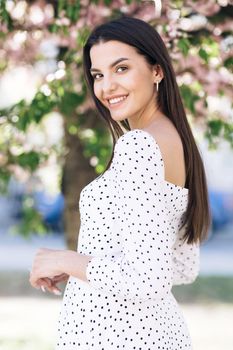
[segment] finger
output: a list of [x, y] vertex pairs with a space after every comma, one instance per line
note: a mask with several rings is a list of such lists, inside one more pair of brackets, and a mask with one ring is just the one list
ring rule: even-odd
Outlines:
[[49, 287], [51, 286], [47, 286], [46, 289], [50, 292], [56, 295], [61, 295], [62, 294], [61, 290], [56, 286], [54, 284], [53, 286]]
[[66, 279], [67, 277], [64, 275], [58, 275], [60, 276], [56, 276], [51, 279], [53, 284], [55, 283], [55, 284], [60, 282]]
[[43, 286], [45, 287], [50, 286], [52, 285], [52, 281], [48, 278], [41, 278], [37, 280], [36, 283], [39, 287]]
[[39, 289], [40, 287], [43, 292], [47, 291], [45, 290], [52, 286], [52, 281], [48, 278], [41, 278], [37, 280], [36, 280], [34, 284], [35, 288]]
[[30, 275], [29, 281], [32, 287], [37, 288], [35, 289], [40, 289], [40, 286], [38, 284], [36, 279], [35, 279], [31, 276]]
[[61, 295], [62, 293], [60, 289], [54, 286], [52, 289], [53, 294], [57, 295]]
[[47, 277], [43, 278], [40, 279], [40, 280], [43, 285], [45, 284], [47, 286], [52, 286], [53, 282], [51, 281], [53, 280]]
[[66, 274], [63, 274], [56, 276], [52, 278], [53, 284], [55, 281], [55, 283], [67, 280], [69, 277], [70, 276]]
[[56, 283], [52, 283], [54, 282], [50, 279], [48, 278], [44, 278], [42, 279], [41, 279], [37, 282], [40, 286], [43, 292], [47, 291], [46, 290], [56, 295], [61, 295], [61, 291], [60, 290], [56, 285]]

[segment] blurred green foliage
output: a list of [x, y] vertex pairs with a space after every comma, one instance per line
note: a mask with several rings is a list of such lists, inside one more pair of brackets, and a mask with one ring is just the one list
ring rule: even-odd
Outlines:
[[43, 235], [49, 232], [48, 228], [43, 224], [42, 217], [39, 212], [35, 209], [33, 196], [29, 195], [25, 195], [23, 199], [22, 208], [22, 212], [23, 220], [17, 226], [13, 226], [11, 229], [11, 233], [16, 233], [16, 235], [19, 231], [24, 238], [29, 238], [32, 234]]
[[[56, 35], [58, 45], [57, 63], [62, 61], [64, 65], [64, 76], [50, 80], [44, 79], [31, 101], [22, 100], [0, 111], [0, 162], [2, 157], [0, 173], [0, 190], [4, 191], [13, 169], [16, 165], [25, 169], [32, 173], [47, 160], [51, 149], [45, 147], [24, 151], [15, 153], [11, 150], [13, 144], [20, 150], [19, 132], [26, 134], [32, 124], [40, 124], [49, 113], [55, 111], [62, 115], [67, 134], [80, 139], [83, 146], [83, 156], [88, 159], [96, 158], [92, 165], [97, 175], [102, 173], [111, 154], [111, 143], [108, 131], [103, 127], [92, 128], [89, 133], [85, 133], [87, 115], [84, 107], [90, 100], [83, 77], [82, 66], [82, 48], [93, 26], [110, 18], [114, 18], [124, 14], [127, 6], [132, 9], [129, 15], [143, 18], [146, 7], [149, 3], [138, 0], [90, 0], [87, 5], [83, 5], [81, 1], [68, 1], [60, 0], [47, 2], [53, 7], [54, 13], [53, 19], [40, 26], [27, 21], [28, 12], [21, 21], [17, 21], [7, 7], [7, 2], [3, 0], [0, 4], [1, 36], [3, 50], [10, 46], [5, 44], [13, 38], [14, 33], [24, 33], [28, 31], [28, 47], [26, 44], [20, 48], [24, 60], [31, 55], [30, 46], [33, 31], [39, 33], [43, 37]], [[227, 84], [224, 92], [221, 80], [221, 67], [232, 73], [233, 60], [231, 56], [227, 54], [228, 50], [226, 40], [230, 34], [229, 26], [230, 18], [227, 9], [231, 14], [231, 5], [219, 7], [218, 11], [213, 11], [209, 5], [209, 14], [201, 1], [194, 2], [174, 0], [163, 6], [163, 12], [159, 19], [151, 20], [151, 24], [157, 26], [161, 35], [165, 38], [171, 54], [175, 53], [174, 64], [181, 78], [186, 74], [190, 75], [192, 82], [181, 82], [180, 89], [187, 114], [204, 119], [206, 127], [204, 134], [209, 143], [210, 148], [216, 148], [220, 141], [225, 138], [233, 148], [233, 128], [232, 121], [225, 118], [220, 112], [208, 113], [208, 85], [218, 84], [217, 78], [210, 82], [204, 80], [214, 68], [214, 73], [219, 74], [220, 85], [216, 85], [216, 98], [226, 94], [230, 95], [230, 88]], [[179, 22], [170, 17], [172, 11], [178, 11], [181, 19], [192, 20], [193, 16], [201, 16], [205, 18], [207, 24], [197, 29], [181, 29]], [[38, 227], [38, 232], [44, 232], [39, 223], [40, 217], [33, 211], [33, 207], [25, 205], [25, 233]], [[12, 52], [10, 50], [9, 57], [0, 56], [0, 71], [4, 72], [8, 68], [19, 63], [10, 60]], [[65, 159], [68, 151], [63, 147], [57, 147], [56, 151], [59, 160]], [[45, 58], [36, 52], [34, 56], [29, 63], [33, 64]], [[202, 111], [197, 113], [197, 106], [199, 102], [203, 103]], [[88, 12], [92, 4], [96, 6], [95, 13]], [[211, 25], [216, 26], [219, 34], [214, 34]], [[93, 25], [88, 22], [88, 16], [93, 17]], [[111, 11], [105, 18], [103, 9]], [[27, 1], [27, 7], [32, 6], [32, 2]], [[187, 66], [183, 68], [181, 62], [186, 62]], [[223, 45], [227, 47], [223, 53]], [[42, 87], [46, 84], [46, 92]], [[77, 26], [80, 20], [82, 25]], [[187, 64], [190, 58], [191, 64]], [[194, 59], [198, 57], [200, 61]]]
[[214, 119], [207, 122], [207, 129], [205, 132], [205, 137], [208, 139], [209, 143], [209, 147], [212, 149], [216, 149], [219, 143], [219, 141], [223, 138], [227, 140], [230, 144], [233, 149], [233, 125], [232, 123], [228, 123], [218, 119]]
[[216, 302], [229, 303], [233, 304], [233, 292], [232, 294], [233, 286], [233, 276], [198, 276], [194, 283], [188, 285], [176, 286], [173, 287], [173, 291], [174, 295], [178, 301], [184, 303], [212, 303]]

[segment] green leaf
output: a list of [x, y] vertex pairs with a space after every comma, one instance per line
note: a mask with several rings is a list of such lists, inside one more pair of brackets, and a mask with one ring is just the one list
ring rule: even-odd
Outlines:
[[34, 151], [30, 151], [30, 152], [20, 154], [19, 156], [15, 157], [14, 158], [15, 162], [21, 166], [22, 168], [26, 168], [30, 170], [31, 171], [35, 171], [42, 160], [45, 160], [46, 156], [44, 154], [40, 154]]
[[75, 4], [69, 5], [67, 9], [68, 19], [69, 17], [72, 23], [78, 22], [76, 21], [79, 19], [81, 7], [80, 0], [76, 0]]
[[232, 148], [233, 148], [233, 127], [232, 123], [228, 123], [220, 119], [213, 119], [208, 121], [207, 125], [207, 129], [204, 135], [208, 139], [209, 143], [209, 147], [213, 149], [216, 149], [221, 139], [224, 139], [229, 142]]
[[182, 86], [181, 84], [180, 90], [184, 103], [185, 107], [189, 109], [194, 115], [195, 112], [195, 102], [199, 100], [201, 98], [195, 93], [194, 93], [190, 87], [184, 84]]
[[6, 168], [0, 167], [0, 193], [2, 194], [6, 194], [7, 192], [7, 186], [10, 179], [11, 174], [10, 173]]
[[61, 12], [64, 8], [65, 10], [66, 2], [65, 0], [64, 0], [58, 0], [58, 15], [59, 17]]
[[84, 29], [79, 30], [77, 37], [77, 41], [78, 47], [79, 45], [82, 49], [86, 43], [87, 40], [90, 33], [90, 28], [86, 27], [82, 28]]
[[104, 4], [107, 6], [110, 6], [112, 1], [113, 0], [104, 0]]
[[32, 233], [35, 233], [39, 235], [44, 235], [48, 233], [48, 229], [44, 223], [41, 214], [35, 209], [34, 205], [34, 201], [32, 197], [28, 195], [24, 197], [23, 202], [22, 209], [22, 213], [23, 217], [21, 223], [18, 225], [13, 227], [14, 234], [15, 233], [19, 233], [26, 238], [30, 237]]
[[205, 49], [201, 48], [200, 48], [198, 52], [199, 56], [206, 62], [204, 63], [208, 63], [209, 59], [209, 56]]
[[229, 57], [223, 62], [225, 63], [223, 63], [225, 67], [231, 71], [233, 74], [233, 57]]
[[220, 120], [212, 120], [208, 122], [208, 126], [211, 130], [212, 135], [214, 136], [218, 136], [220, 133], [223, 127], [223, 122]]
[[49, 113], [54, 107], [56, 103], [55, 98], [54, 100], [54, 95], [49, 96], [45, 96], [41, 91], [37, 92], [35, 96], [31, 102], [32, 103], [27, 105], [27, 104], [25, 100], [21, 100], [20, 102], [13, 106], [12, 111], [19, 116], [18, 122], [14, 124], [21, 130], [25, 131], [29, 125], [33, 122], [39, 123], [45, 115]]
[[82, 94], [78, 95], [78, 94], [71, 91], [65, 91], [64, 96], [63, 96], [59, 105], [61, 111], [64, 115], [68, 115], [72, 113], [76, 107], [84, 102], [85, 96], [86, 95]]
[[177, 45], [180, 49], [185, 57], [186, 55], [187, 57], [190, 47], [190, 43], [188, 39], [186, 38], [181, 38], [180, 40], [179, 38]]
[[13, 29], [13, 21], [11, 17], [9, 12], [7, 11], [6, 6], [6, 0], [0, 0], [0, 20], [4, 23], [5, 23], [9, 31], [12, 31]]
[[59, 31], [59, 25], [55, 24], [57, 23], [51, 23], [53, 24], [49, 24], [48, 27], [49, 32], [54, 33], [58, 33]]

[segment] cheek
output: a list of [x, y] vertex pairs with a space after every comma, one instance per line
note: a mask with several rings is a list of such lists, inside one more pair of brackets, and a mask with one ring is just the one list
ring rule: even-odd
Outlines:
[[95, 83], [93, 85], [93, 90], [96, 97], [98, 97], [98, 89]]
[[101, 100], [101, 91], [100, 84], [94, 84], [93, 86], [93, 90], [95, 95], [97, 98], [97, 99]]
[[133, 92], [137, 94], [139, 93], [140, 95], [143, 93], [147, 94], [146, 93], [153, 89], [153, 85], [152, 80], [150, 76], [149, 77], [146, 71], [145, 73], [142, 69], [142, 71], [133, 72], [124, 77], [125, 78], [121, 80], [122, 85], [128, 89], [128, 90]]
[[136, 86], [137, 84], [139, 94], [146, 97], [151, 95], [153, 92], [155, 87], [154, 82], [152, 78], [152, 77], [147, 74], [141, 74], [139, 78], [139, 76], [137, 77], [137, 81], [135, 81]]

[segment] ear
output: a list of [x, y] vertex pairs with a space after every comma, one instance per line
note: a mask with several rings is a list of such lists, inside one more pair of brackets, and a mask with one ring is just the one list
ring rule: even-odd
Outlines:
[[163, 71], [160, 65], [158, 64], [157, 64], [153, 66], [153, 71], [154, 83], [158, 82], [162, 82], [161, 81], [164, 77]]

